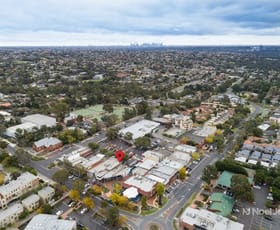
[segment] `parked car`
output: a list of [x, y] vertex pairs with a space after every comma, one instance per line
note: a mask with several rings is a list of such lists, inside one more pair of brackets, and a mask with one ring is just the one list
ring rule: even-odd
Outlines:
[[58, 210], [56, 213], [57, 216], [59, 216], [64, 212], [62, 210]]
[[83, 208], [80, 212], [80, 214], [83, 214], [87, 212], [88, 210], [88, 208]]
[[67, 206], [70, 207], [74, 207], [75, 206], [75, 202], [73, 201]]
[[252, 186], [256, 189], [261, 189], [261, 187], [257, 185]]
[[74, 177], [74, 175], [70, 175], [69, 174], [68, 179], [73, 179]]
[[73, 201], [74, 200], [70, 200], [67, 204], [68, 207]]
[[238, 213], [240, 212], [240, 210], [235, 208], [235, 209], [232, 210], [233, 212]]
[[272, 217], [273, 216], [268, 215], [264, 215], [264, 218], [271, 221], [273, 220]]

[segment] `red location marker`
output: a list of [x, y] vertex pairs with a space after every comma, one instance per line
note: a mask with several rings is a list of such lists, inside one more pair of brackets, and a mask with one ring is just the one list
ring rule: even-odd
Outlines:
[[115, 154], [115, 156], [120, 163], [123, 159], [125, 154], [124, 153], [122, 150], [118, 150]]

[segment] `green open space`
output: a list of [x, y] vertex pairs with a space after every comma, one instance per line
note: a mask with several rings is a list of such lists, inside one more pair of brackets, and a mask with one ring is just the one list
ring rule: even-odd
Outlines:
[[[87, 118], [92, 119], [96, 118], [97, 119], [100, 121], [101, 121], [101, 117], [105, 115], [108, 115], [109, 113], [103, 110], [103, 106], [102, 104], [98, 104], [98, 105], [91, 106], [87, 108], [77, 110], [72, 112], [73, 114], [80, 115]], [[114, 110], [112, 114], [118, 115], [119, 119], [122, 119], [122, 115], [124, 111], [125, 108], [127, 108], [127, 106], [123, 106], [115, 105], [117, 106], [113, 106]]]

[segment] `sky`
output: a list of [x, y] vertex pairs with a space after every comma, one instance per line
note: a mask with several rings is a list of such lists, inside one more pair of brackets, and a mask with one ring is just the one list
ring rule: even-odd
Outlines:
[[41, 46], [48, 45], [52, 46], [91, 45], [128, 45], [132, 43], [162, 43], [166, 45], [280, 45], [280, 0], [151, 0], [0, 0], [0, 46]]

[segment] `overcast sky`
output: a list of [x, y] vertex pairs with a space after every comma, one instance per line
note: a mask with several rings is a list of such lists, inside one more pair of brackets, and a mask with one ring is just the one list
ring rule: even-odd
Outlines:
[[11, 45], [127, 45], [131, 43], [155, 42], [167, 45], [224, 45], [269, 44], [280, 45], [280, 0], [150, 0], [0, 0], [1, 5], [0, 16], [0, 46]]

